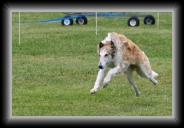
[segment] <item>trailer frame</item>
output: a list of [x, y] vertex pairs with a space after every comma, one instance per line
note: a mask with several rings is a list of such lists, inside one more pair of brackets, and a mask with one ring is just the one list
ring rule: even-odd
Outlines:
[[123, 12], [119, 13], [105, 12], [95, 12], [97, 13], [93, 12], [65, 12], [66, 16], [65, 15], [62, 19], [61, 17], [61, 24], [65, 26], [73, 25], [73, 19], [76, 19], [76, 24], [84, 25], [87, 24], [88, 20], [87, 21], [87, 16], [91, 16], [104, 17], [115, 17], [122, 16], [129, 17], [127, 21], [127, 25], [131, 27], [139, 26], [140, 22], [138, 17], [144, 17], [144, 24], [147, 25], [154, 25], [155, 23], [155, 19], [152, 15], [148, 14], [130, 14]]

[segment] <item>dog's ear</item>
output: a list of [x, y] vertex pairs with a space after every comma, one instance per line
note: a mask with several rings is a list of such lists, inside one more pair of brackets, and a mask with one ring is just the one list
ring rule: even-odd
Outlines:
[[97, 52], [99, 55], [100, 48], [104, 46], [104, 45], [101, 41], [97, 46]]
[[114, 58], [116, 52], [116, 48], [113, 41], [110, 42], [110, 43], [112, 50], [112, 58]]
[[111, 41], [110, 45], [112, 46], [110, 47], [114, 49], [115, 47], [114, 42]]
[[99, 44], [99, 48], [102, 48], [104, 45], [101, 41]]

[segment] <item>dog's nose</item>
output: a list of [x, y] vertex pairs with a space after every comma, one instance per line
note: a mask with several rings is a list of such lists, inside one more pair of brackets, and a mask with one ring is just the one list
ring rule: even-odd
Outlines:
[[102, 69], [103, 69], [102, 65], [98, 65], [99, 68]]

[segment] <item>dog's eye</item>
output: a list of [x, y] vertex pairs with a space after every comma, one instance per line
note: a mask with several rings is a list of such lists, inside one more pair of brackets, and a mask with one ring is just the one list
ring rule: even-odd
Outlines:
[[109, 56], [107, 55], [109, 54], [105, 54], [105, 57]]

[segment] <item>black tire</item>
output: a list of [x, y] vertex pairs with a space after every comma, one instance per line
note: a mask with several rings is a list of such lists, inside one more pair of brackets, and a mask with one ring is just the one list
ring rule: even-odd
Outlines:
[[128, 26], [134, 27], [135, 26], [139, 26], [139, 19], [135, 16], [133, 16], [129, 18], [128, 21]]
[[80, 24], [81, 25], [87, 24], [87, 18], [85, 16], [81, 15], [79, 15], [76, 19], [76, 24]]
[[61, 21], [62, 25], [66, 26], [73, 25], [73, 20], [70, 16], [66, 16], [65, 15], [64, 20]]
[[149, 25], [151, 25], [155, 24], [155, 18], [151, 15], [147, 16], [144, 18], [144, 24]]

